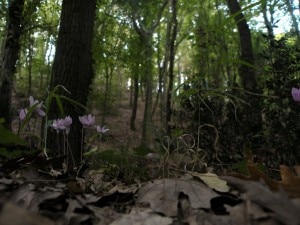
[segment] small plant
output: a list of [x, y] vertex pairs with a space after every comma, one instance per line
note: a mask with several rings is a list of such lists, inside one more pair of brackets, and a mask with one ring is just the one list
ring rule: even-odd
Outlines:
[[73, 165], [75, 165], [75, 161], [73, 155], [72, 156], [72, 151], [69, 146], [68, 139], [68, 135], [70, 131], [70, 127], [72, 123], [72, 118], [69, 116], [67, 116], [63, 119], [54, 119], [50, 125], [51, 128], [57, 131], [57, 133], [58, 133], [62, 132], [63, 136], [63, 149], [64, 155], [67, 155], [66, 166], [68, 166], [69, 159], [69, 155], [71, 155]]
[[32, 139], [32, 135], [34, 132], [37, 122], [38, 117], [35, 117], [35, 119], [33, 123], [30, 122], [30, 117], [31, 119], [32, 114], [36, 113], [37, 115], [41, 117], [45, 117], [46, 115], [45, 110], [44, 112], [45, 106], [43, 105], [43, 101], [41, 101], [41, 102], [33, 98], [35, 97], [31, 96], [29, 98], [29, 108], [24, 108], [20, 109], [19, 114], [20, 125], [18, 131], [18, 136], [20, 133], [25, 127], [27, 124], [28, 129], [29, 141], [30, 149], [32, 146], [31, 147]]
[[[63, 151], [67, 158], [65, 167], [66, 166], [68, 167], [70, 157], [74, 166], [75, 164], [74, 157], [70, 148], [68, 140], [68, 136], [70, 131], [73, 120], [70, 116], [66, 116], [63, 118], [59, 118], [52, 120], [48, 120], [48, 114], [51, 102], [55, 100], [61, 113], [64, 114], [63, 103], [62, 105], [61, 99], [66, 100], [85, 109], [86, 107], [77, 102], [62, 95], [55, 94], [57, 93], [59, 87], [68, 92], [64, 87], [59, 85], [50, 92], [49, 93], [44, 105], [44, 101], [38, 101], [32, 96], [29, 97], [29, 108], [23, 108], [19, 110], [19, 117], [20, 123], [18, 131], [18, 135], [23, 131], [26, 126], [28, 126], [29, 136], [30, 138], [34, 132], [34, 128], [37, 120], [39, 116], [43, 117], [45, 118], [44, 131], [44, 137], [45, 137], [43, 149], [44, 149], [44, 154], [48, 159], [46, 142], [48, 127], [52, 127], [52, 130], [56, 131], [58, 135], [63, 135]], [[101, 140], [102, 134], [106, 133], [109, 129], [107, 129], [103, 126], [95, 125], [95, 116], [88, 114], [89, 115], [79, 116], [79, 120], [83, 126], [82, 131], [81, 161], [83, 160], [84, 138], [84, 129], [94, 129], [97, 133], [88, 141], [91, 142], [95, 138], [100, 136], [100, 142]], [[35, 115], [35, 119], [33, 125], [31, 119]]]
[[94, 136], [93, 136], [89, 142], [90, 142], [96, 137], [99, 135], [100, 135], [100, 142], [101, 140], [102, 134], [107, 132], [110, 129], [106, 129], [105, 126], [102, 127], [98, 125], [94, 125], [95, 123], [95, 116], [88, 114], [89, 115], [84, 115], [80, 117], [79, 116], [79, 120], [83, 126], [82, 129], [82, 138], [81, 145], [82, 143], [81, 150], [81, 162], [83, 159], [83, 149], [84, 139], [83, 141], [84, 135], [84, 130], [87, 129], [97, 129], [95, 130], [99, 133]]

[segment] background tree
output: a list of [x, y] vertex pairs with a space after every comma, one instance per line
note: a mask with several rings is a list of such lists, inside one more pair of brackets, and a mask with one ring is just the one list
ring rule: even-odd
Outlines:
[[[95, 85], [98, 90], [96, 93], [99, 97], [95, 103], [101, 110], [102, 119], [100, 123], [105, 124], [106, 116], [110, 115], [113, 111], [113, 104], [118, 99], [122, 98], [123, 94], [122, 93], [124, 88], [121, 81], [126, 79], [118, 76], [118, 71], [124, 75], [124, 70], [126, 46], [129, 41], [127, 36], [128, 34], [128, 26], [129, 22], [126, 16], [122, 12], [112, 1], [108, 0], [109, 1], [103, 1], [98, 4], [99, 13], [97, 13], [96, 24], [97, 29], [96, 31], [93, 48], [94, 52], [95, 66], [96, 77], [95, 78]], [[101, 96], [99, 96], [99, 87], [105, 87], [100, 89]]]
[[[237, 0], [227, 0], [227, 4], [230, 11], [231, 15], [233, 15], [238, 29], [240, 44], [240, 59], [242, 62], [239, 68], [239, 75], [241, 79], [242, 86], [246, 92], [244, 94], [245, 101], [248, 103], [243, 106], [242, 114], [244, 118], [242, 119], [244, 128], [244, 133], [246, 138], [252, 138], [260, 132], [262, 125], [260, 98], [258, 98], [254, 95], [259, 93], [257, 82], [256, 72], [254, 68], [255, 64], [253, 49], [252, 45], [251, 32], [247, 23], [246, 19], [243, 14], [240, 6]], [[249, 92], [253, 94], [249, 96]]]
[[151, 139], [153, 136], [153, 127], [151, 121], [152, 114], [153, 88], [153, 36], [155, 30], [158, 26], [164, 10], [169, 0], [155, 2], [155, 1], [148, 2], [142, 1], [129, 1], [130, 17], [132, 21], [133, 26], [139, 37], [141, 41], [144, 45], [142, 51], [144, 51], [145, 62], [144, 67], [144, 72], [143, 79], [145, 80], [146, 92], [145, 106], [144, 113], [142, 135], [141, 146], [145, 147], [149, 147]]
[[[62, 8], [59, 32], [52, 72], [50, 88], [52, 90], [58, 85], [64, 86], [70, 93], [68, 97], [81, 104], [86, 106], [90, 86], [93, 77], [92, 58], [92, 46], [94, 22], [95, 18], [96, 2], [92, 0], [83, 1], [79, 0], [64, 0], [62, 3]], [[64, 102], [64, 114], [72, 117], [73, 119], [72, 128], [69, 135], [69, 145], [74, 157], [76, 165], [80, 164], [81, 158], [80, 152], [81, 144], [81, 130], [82, 126], [77, 118], [83, 114], [84, 114], [84, 109], [80, 108], [73, 104], [68, 102]], [[54, 132], [48, 132], [48, 148], [54, 151], [58, 154], [62, 152], [56, 152], [60, 149], [61, 143], [56, 142], [56, 137]], [[58, 106], [54, 103], [52, 103], [49, 113], [49, 119], [55, 119], [63, 116], [60, 112]]]
[[7, 23], [6, 36], [5, 34], [4, 44], [2, 45], [0, 63], [0, 97], [0, 119], [1, 117], [5, 118], [5, 125], [7, 128], [11, 128], [11, 121], [12, 123], [11, 114], [12, 94], [14, 75], [16, 68], [15, 66], [19, 56], [20, 46], [20, 37], [22, 33], [23, 27], [23, 16], [24, 0], [11, 0], [8, 9]]

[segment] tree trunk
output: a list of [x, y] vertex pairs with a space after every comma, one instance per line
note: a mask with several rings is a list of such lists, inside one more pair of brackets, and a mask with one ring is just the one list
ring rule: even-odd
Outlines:
[[153, 88], [153, 84], [152, 57], [153, 55], [151, 42], [152, 44], [152, 33], [150, 38], [149, 36], [148, 39], [146, 43], [145, 52], [145, 60], [147, 61], [145, 69], [145, 82], [146, 86], [145, 101], [145, 106], [143, 120], [143, 126], [142, 135], [141, 146], [145, 147], [149, 147], [150, 142], [152, 137], [152, 131], [153, 127], [152, 122], [152, 112], [153, 92], [152, 94]]
[[267, 12], [267, 2], [262, 2], [261, 7], [262, 5], [262, 11], [265, 25], [266, 25], [268, 36], [268, 38], [270, 42], [270, 46], [274, 46], [275, 38], [274, 32], [273, 29], [273, 20], [274, 16], [272, 11], [271, 13], [270, 11], [271, 21], [268, 19]]
[[[241, 50], [241, 54], [240, 59], [252, 65], [254, 65], [254, 58], [252, 44], [250, 29], [244, 16], [241, 11], [241, 8], [237, 0], [227, 0], [227, 2], [230, 12], [232, 15], [238, 12], [240, 12], [242, 13], [240, 13], [234, 17], [238, 30], [240, 42]], [[247, 65], [242, 64], [239, 69], [239, 73], [241, 77], [243, 86], [246, 90], [251, 90], [249, 91], [255, 90], [257, 86], [255, 70], [251, 67]]]
[[135, 131], [136, 130], [135, 126], [135, 122], [137, 111], [138, 94], [139, 92], [139, 80], [138, 75], [137, 73], [133, 79], [133, 95], [132, 108], [132, 112], [130, 120], [130, 129]]
[[294, 13], [293, 4], [293, 0], [292, 2], [289, 0], [285, 0], [285, 2], [287, 6], [287, 8], [292, 20], [292, 24], [295, 30], [295, 32], [297, 39], [298, 45], [300, 42], [299, 26], [298, 23], [297, 18]]
[[171, 44], [172, 20], [171, 18], [168, 18], [168, 21], [166, 30], [165, 43], [165, 48], [164, 46], [165, 53], [163, 63], [161, 70], [162, 81], [161, 105], [161, 120], [164, 134], [168, 134], [168, 128], [167, 113], [167, 104], [168, 87], [167, 83], [168, 79], [168, 69], [170, 62], [170, 48]]
[[[241, 64], [239, 70], [239, 75], [241, 79], [244, 90], [247, 91], [243, 97], [248, 104], [242, 108], [241, 115], [243, 116], [242, 125], [245, 129], [244, 128], [245, 133], [244, 134], [246, 139], [249, 140], [248, 138], [255, 136], [261, 130], [262, 122], [260, 106], [260, 100], [257, 96], [249, 94], [249, 92], [256, 93], [259, 91], [257, 87], [256, 73], [253, 67], [247, 65]], [[241, 51], [240, 59], [245, 62], [249, 64], [254, 66], [255, 64], [251, 38], [251, 34], [246, 20], [244, 16], [241, 11], [241, 8], [237, 0], [227, 0], [227, 2], [231, 15], [241, 12], [234, 17], [238, 29], [239, 37], [240, 41]]]
[[[93, 76], [92, 59], [92, 49], [93, 31], [96, 7], [96, 0], [63, 0], [62, 6], [61, 19], [55, 56], [53, 65], [51, 81], [50, 84], [51, 90], [58, 85], [64, 86], [71, 94], [66, 96], [86, 106], [89, 91], [89, 87], [92, 81]], [[63, 116], [71, 116], [73, 120], [68, 140], [69, 145], [75, 160], [75, 166], [79, 165], [81, 161], [81, 147], [82, 141], [81, 134], [82, 126], [79, 121], [78, 117], [84, 114], [84, 110], [68, 102], [64, 102], [64, 109], [65, 115], [61, 115], [56, 104], [52, 102], [49, 114], [49, 119], [61, 118]], [[57, 154], [62, 153], [56, 150], [60, 148], [61, 143], [57, 143], [55, 132], [48, 131], [48, 147]], [[66, 91], [60, 94], [66, 95]]]
[[0, 118], [5, 118], [5, 122], [4, 124], [7, 128], [11, 129], [11, 102], [13, 83], [13, 79], [16, 68], [15, 67], [17, 61], [19, 56], [20, 46], [20, 37], [22, 32], [23, 26], [22, 27], [23, 16], [24, 0], [11, 0], [8, 10], [7, 29], [6, 33], [5, 42], [3, 46], [0, 65], [0, 112]]
[[155, 30], [158, 26], [160, 22], [163, 12], [165, 8], [168, 3], [168, 0], [165, 0], [158, 10], [155, 18], [148, 18], [152, 21], [148, 26], [144, 23], [148, 20], [142, 15], [138, 15], [135, 10], [136, 5], [131, 5], [132, 11], [132, 20], [134, 28], [139, 36], [142, 43], [144, 43], [145, 61], [144, 77], [146, 86], [146, 94], [144, 115], [143, 119], [143, 123], [142, 138], [140, 146], [146, 148], [150, 147], [150, 143], [152, 136], [152, 131], [153, 127], [151, 117], [152, 117], [153, 93], [152, 94], [153, 88], [153, 64], [152, 60], [153, 56], [152, 43], [153, 35]]
[[167, 93], [166, 110], [166, 130], [169, 135], [171, 133], [171, 129], [170, 124], [172, 112], [171, 106], [171, 102], [173, 89], [174, 78], [175, 50], [175, 45], [177, 34], [177, 23], [178, 25], [177, 18], [177, 0], [172, 0], [171, 4], [172, 14], [172, 18], [171, 23], [172, 25], [171, 30], [170, 49], [170, 55], [169, 74], [169, 80]]
[[28, 54], [25, 53], [26, 61], [28, 72], [28, 90], [27, 92], [29, 96], [32, 95], [32, 72], [33, 50], [34, 40], [31, 35], [31, 31], [28, 31]]

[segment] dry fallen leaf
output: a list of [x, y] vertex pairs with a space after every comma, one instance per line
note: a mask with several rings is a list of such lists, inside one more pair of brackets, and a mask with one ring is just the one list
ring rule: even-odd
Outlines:
[[210, 199], [219, 195], [205, 185], [199, 182], [192, 179], [161, 179], [149, 182], [140, 189], [138, 193], [138, 203], [149, 203], [153, 211], [161, 213], [168, 216], [176, 216], [178, 212], [177, 203], [178, 205], [178, 197], [181, 192], [187, 195], [189, 198], [192, 209], [205, 208], [210, 208]]
[[222, 192], [227, 192], [231, 189], [230, 188], [225, 181], [219, 178], [216, 174], [209, 172], [205, 173], [193, 173], [193, 176], [198, 177], [209, 187], [217, 191]]
[[300, 198], [300, 177], [297, 170], [299, 170], [298, 166], [297, 168], [296, 166], [295, 169], [297, 176], [293, 174], [293, 173], [290, 168], [284, 165], [281, 165], [280, 168], [280, 172], [281, 178], [282, 180], [281, 185], [285, 191], [286, 191], [290, 198]]
[[137, 210], [132, 210], [132, 212], [130, 214], [126, 214], [124, 215], [120, 218], [112, 222], [110, 225], [152, 225], [156, 224], [163, 225], [168, 225], [172, 223], [172, 219], [168, 217], [164, 217], [160, 215], [156, 214], [153, 214], [153, 212], [148, 210], [144, 211], [142, 211], [139, 209]]
[[27, 210], [17, 206], [12, 203], [8, 202], [3, 205], [0, 215], [0, 225], [54, 225], [56, 224], [52, 221], [35, 213], [27, 211]]
[[270, 190], [268, 186], [262, 182], [256, 181], [247, 181], [235, 177], [227, 176], [221, 178], [225, 180], [230, 184], [243, 191], [244, 193], [242, 196], [243, 199], [247, 201], [248, 200], [266, 209], [268, 209], [272, 212], [272, 216], [283, 224], [288, 225], [296, 225], [300, 224], [299, 216], [300, 214], [300, 207], [293, 203], [289, 198], [283, 189], [279, 190], [278, 192], [274, 192]]

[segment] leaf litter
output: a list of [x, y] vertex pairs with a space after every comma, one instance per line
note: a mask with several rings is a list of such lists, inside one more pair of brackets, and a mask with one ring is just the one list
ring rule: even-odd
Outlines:
[[137, 179], [135, 184], [128, 185], [123, 181], [113, 178], [107, 181], [102, 171], [92, 170], [85, 172], [79, 176], [63, 175], [55, 177], [29, 165], [16, 165], [8, 168], [0, 164], [0, 225], [35, 225], [39, 224], [48, 225], [108, 225], [131, 224], [135, 225], [146, 224], [207, 225], [228, 225], [253, 224], [300, 225], [300, 204], [299, 167], [295, 167], [295, 173], [285, 166], [280, 166], [281, 180], [273, 180], [263, 173], [253, 164], [249, 163], [248, 167], [250, 173], [248, 177], [238, 174], [230, 174], [220, 177], [213, 173], [200, 174], [195, 172], [186, 174], [180, 178], [160, 178], [141, 183]]

